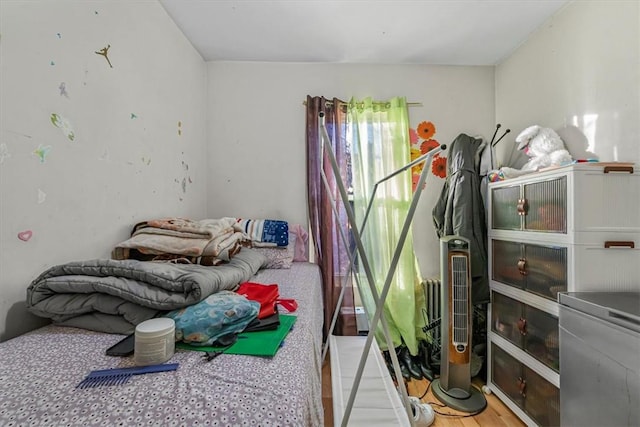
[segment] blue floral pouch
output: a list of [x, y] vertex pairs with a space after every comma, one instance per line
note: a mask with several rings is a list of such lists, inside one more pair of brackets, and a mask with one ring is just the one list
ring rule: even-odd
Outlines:
[[200, 302], [182, 309], [169, 312], [166, 316], [173, 319], [175, 323], [176, 340], [193, 345], [210, 346], [221, 336], [233, 333], [241, 333], [251, 321], [257, 317], [260, 308], [260, 304], [232, 291], [221, 291], [211, 295], [204, 300]]

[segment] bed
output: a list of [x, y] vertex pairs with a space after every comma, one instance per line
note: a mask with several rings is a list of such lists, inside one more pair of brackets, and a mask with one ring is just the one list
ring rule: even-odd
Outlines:
[[309, 262], [292, 262], [291, 268], [261, 269], [249, 280], [258, 283], [278, 283], [281, 298], [294, 298], [298, 305], [295, 324], [273, 358], [224, 354], [207, 362], [202, 352], [178, 349], [169, 362], [180, 364], [176, 371], [136, 375], [127, 384], [83, 389], [75, 388], [91, 370], [133, 366], [133, 357], [120, 358], [105, 356], [105, 350], [122, 339], [124, 335], [92, 331], [71, 326], [49, 325], [0, 344], [0, 425], [10, 426], [31, 425], [100, 425], [273, 426], [323, 426], [323, 416], [321, 380], [322, 310], [321, 275], [317, 265]]

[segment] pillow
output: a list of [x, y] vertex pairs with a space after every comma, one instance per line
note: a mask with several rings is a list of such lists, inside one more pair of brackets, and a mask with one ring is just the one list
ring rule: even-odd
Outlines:
[[293, 261], [307, 262], [309, 260], [308, 251], [308, 234], [302, 226], [298, 224], [294, 224], [289, 226], [289, 239], [290, 243], [293, 240], [295, 244], [294, 257]]
[[279, 220], [262, 219], [258, 220], [252, 219], [244, 219], [238, 218], [233, 227], [235, 231], [242, 233], [245, 239], [250, 241], [252, 247], [282, 247], [287, 246], [288, 242], [289, 225], [287, 221]]
[[264, 265], [263, 263], [263, 268], [270, 269], [290, 269], [295, 256], [296, 236], [289, 232], [289, 244], [285, 247], [253, 247], [252, 250], [262, 254], [268, 259]]

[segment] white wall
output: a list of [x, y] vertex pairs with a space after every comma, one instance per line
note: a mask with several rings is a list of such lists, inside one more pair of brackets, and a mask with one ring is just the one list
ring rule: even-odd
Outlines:
[[[556, 129], [563, 137], [574, 157], [589, 157], [593, 153], [603, 161], [630, 161], [640, 164], [640, 1], [610, 1], [574, 1], [555, 15], [512, 55], [496, 68], [496, 120], [513, 131], [512, 136], [498, 145], [498, 155], [506, 164], [518, 133], [528, 126], [535, 124]], [[525, 159], [521, 155], [517, 157], [519, 167]]]
[[[490, 139], [494, 128], [494, 67], [467, 67], [384, 65], [210, 62], [208, 66], [208, 110], [210, 185], [208, 191], [208, 214], [213, 217], [228, 216], [283, 219], [296, 223], [306, 224], [307, 213], [306, 188], [305, 108], [302, 104], [307, 95], [344, 99], [370, 97], [383, 100], [396, 96], [405, 96], [409, 102], [423, 103], [421, 107], [409, 107], [411, 125], [415, 128], [421, 121], [432, 121], [436, 127], [435, 139], [447, 145], [459, 134], [482, 135]], [[430, 174], [413, 224], [414, 244], [423, 276], [428, 277], [439, 276], [439, 259], [437, 239], [433, 226], [431, 211], [445, 181]]]
[[[108, 257], [113, 246], [128, 237], [132, 227], [137, 221], [164, 216], [204, 217], [206, 210], [206, 65], [157, 2], [101, 1], [1, 1], [0, 6], [1, 37], [0, 42], [0, 198], [0, 340], [4, 340], [34, 327], [43, 321], [28, 314], [25, 307], [26, 288], [37, 275], [49, 266], [69, 261]], [[52, 112], [68, 118], [75, 135], [73, 142], [51, 120]], [[94, 53], [109, 44], [110, 67], [104, 57]], [[42, 163], [34, 153], [39, 147], [50, 147]], [[18, 234], [28, 231], [32, 233], [28, 241], [19, 240]], [[59, 89], [63, 81], [67, 96]]]

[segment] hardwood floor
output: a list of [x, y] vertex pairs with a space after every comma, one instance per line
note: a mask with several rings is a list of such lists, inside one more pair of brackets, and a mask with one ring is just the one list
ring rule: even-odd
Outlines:
[[[475, 427], [479, 426], [488, 427], [522, 427], [526, 425], [514, 414], [494, 395], [485, 395], [487, 399], [487, 406], [484, 411], [474, 416], [445, 407], [439, 407], [440, 403], [433, 395], [430, 389], [422, 401], [430, 403], [436, 412], [436, 417], [432, 427]], [[328, 355], [322, 367], [322, 399], [324, 407], [325, 421], [325, 427], [333, 427], [333, 413], [331, 383], [331, 369]], [[429, 384], [428, 380], [412, 380], [407, 383], [408, 394], [419, 397], [423, 395]], [[483, 383], [475, 377], [473, 384], [477, 387], [481, 387]]]
[[331, 368], [330, 357], [328, 353], [323, 363], [322, 368], [322, 400], [324, 411], [324, 427], [333, 427], [333, 414], [332, 395], [331, 372]]

